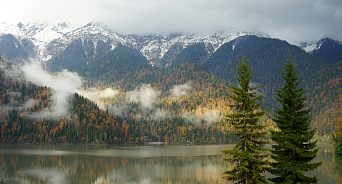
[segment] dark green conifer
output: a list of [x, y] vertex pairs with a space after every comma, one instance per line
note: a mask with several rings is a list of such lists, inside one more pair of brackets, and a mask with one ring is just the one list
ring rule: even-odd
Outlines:
[[239, 141], [232, 150], [221, 151], [227, 156], [223, 159], [233, 164], [234, 164], [232, 169], [224, 172], [224, 178], [235, 183], [250, 183], [254, 184], [259, 183], [267, 183], [266, 179], [263, 173], [267, 171], [269, 163], [267, 159], [268, 155], [263, 152], [267, 149], [263, 146], [268, 142], [264, 140], [265, 136], [265, 132], [261, 130], [265, 128], [265, 126], [259, 124], [259, 120], [266, 112], [260, 110], [261, 103], [258, 103], [263, 96], [256, 91], [261, 86], [251, 87], [251, 80], [254, 74], [246, 58], [244, 56], [236, 67], [237, 73], [236, 80], [237, 78], [238, 85], [231, 85], [232, 94], [230, 96], [231, 99], [235, 101], [235, 105], [229, 105], [234, 108], [235, 112], [231, 114], [226, 115], [228, 122], [232, 125], [234, 130], [230, 133], [238, 137]]
[[305, 109], [304, 102], [308, 98], [304, 96], [304, 89], [298, 87], [302, 81], [297, 76], [294, 64], [289, 56], [288, 62], [284, 63], [284, 71], [281, 71], [281, 75], [285, 82], [284, 86], [281, 89], [277, 90], [277, 100], [281, 103], [282, 109], [276, 109], [276, 114], [274, 120], [278, 127], [278, 131], [271, 131], [272, 139], [276, 145], [272, 145], [271, 158], [275, 161], [270, 165], [273, 167], [270, 171], [275, 177], [269, 180], [276, 183], [296, 184], [299, 183], [303, 184], [317, 183], [317, 178], [306, 176], [305, 172], [316, 169], [321, 163], [313, 163], [311, 162], [316, 156], [318, 149], [315, 149], [317, 140], [312, 142], [315, 130], [310, 130], [309, 127], [311, 120], [309, 113], [311, 109]]

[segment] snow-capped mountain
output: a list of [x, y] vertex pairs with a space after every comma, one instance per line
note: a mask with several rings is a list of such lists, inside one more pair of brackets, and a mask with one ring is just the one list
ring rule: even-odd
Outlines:
[[[182, 50], [194, 44], [200, 43], [204, 44], [209, 56], [223, 44], [232, 40], [238, 37], [246, 35], [252, 35], [267, 36], [261, 34], [249, 32], [245, 32], [236, 30], [227, 31], [218, 33], [206, 34], [182, 34], [160, 35], [151, 35], [147, 36], [141, 35], [129, 35], [136, 39], [133, 46], [137, 49], [153, 64], [162, 62], [164, 57], [170, 53], [177, 54]], [[138, 40], [144, 40], [143, 42], [139, 42]], [[166, 65], [170, 63], [166, 61]]]
[[[0, 24], [0, 36], [1, 38], [7, 35], [13, 35], [20, 46], [24, 44], [21, 42], [29, 42], [25, 45], [33, 45], [32, 52], [28, 52], [24, 55], [30, 58], [36, 58], [43, 63], [54, 62], [69, 47], [69, 52], [73, 52], [71, 46], [76, 45], [76, 41], [82, 45], [85, 56], [86, 63], [91, 62], [97, 55], [106, 53], [114, 49], [119, 44], [138, 50], [152, 65], [167, 66], [171, 63], [170, 58], [174, 58], [174, 55], [178, 53], [182, 50], [194, 44], [203, 43], [209, 56], [223, 44], [243, 35], [250, 35], [267, 36], [263, 34], [234, 30], [210, 34], [182, 34], [144, 35], [122, 34], [114, 32], [105, 26], [95, 23], [90, 23], [83, 26], [73, 26], [66, 23], [51, 24], [43, 23], [45, 24], [29, 23], [27, 24], [19, 23], [17, 24]], [[28, 58], [17, 58], [17, 60], [23, 60]], [[102, 49], [97, 49], [99, 45]]]
[[302, 42], [297, 45], [305, 51], [309, 53], [316, 48], [317, 45], [316, 42], [311, 41], [309, 42]]
[[46, 61], [51, 59], [52, 55], [48, 53], [46, 49], [48, 44], [53, 40], [61, 38], [65, 34], [73, 29], [72, 27], [65, 23], [61, 23], [53, 25], [46, 24], [35, 24], [29, 23], [27, 24], [20, 23], [16, 24], [0, 24], [0, 34], [3, 35], [10, 34], [14, 36], [20, 42], [25, 39], [31, 41], [34, 47], [35, 54], [29, 57], [36, 58], [41, 61]]
[[315, 42], [306, 43], [302, 43], [301, 48], [305, 50], [305, 51], [314, 55], [322, 60], [327, 62], [331, 64], [333, 64], [337, 62], [342, 60], [342, 43], [336, 40], [330, 38], [326, 36], [323, 36], [319, 41]]
[[324, 44], [328, 45], [332, 45], [332, 47], [340, 47], [338, 46], [342, 44], [338, 41], [333, 39], [326, 36], [323, 36], [319, 41], [301, 42], [298, 46], [304, 50], [309, 53], [320, 50], [321, 46]]

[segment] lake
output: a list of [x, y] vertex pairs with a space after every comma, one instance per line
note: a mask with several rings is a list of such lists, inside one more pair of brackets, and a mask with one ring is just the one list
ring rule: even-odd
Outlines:
[[[101, 145], [0, 145], [0, 184], [3, 177], [3, 183], [47, 183], [51, 184], [68, 183], [126, 183], [130, 184], [141, 183], [194, 183], [198, 184], [203, 183], [227, 183], [221, 178], [222, 172], [228, 168], [227, 163], [222, 160], [223, 156], [219, 150], [232, 149], [234, 145], [209, 145], [187, 146], [146, 146], [124, 147]], [[316, 160], [322, 161], [322, 165], [314, 171], [307, 174], [319, 176], [319, 183], [330, 184], [342, 183], [342, 158], [335, 156], [330, 145], [320, 145], [318, 154]]]

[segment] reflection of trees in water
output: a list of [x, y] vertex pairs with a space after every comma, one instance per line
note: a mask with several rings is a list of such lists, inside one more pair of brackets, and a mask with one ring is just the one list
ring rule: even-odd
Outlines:
[[[92, 183], [96, 182], [111, 183], [139, 183], [143, 182], [152, 183], [221, 183], [221, 173], [226, 169], [222, 162], [222, 156], [179, 157], [154, 157], [148, 158], [108, 157], [73, 154], [52, 156], [32, 155], [4, 154], [0, 156], [0, 163], [4, 169], [5, 177], [11, 179], [11, 181], [21, 183], [26, 180], [29, 183], [58, 183], [58, 181], [67, 181], [70, 183]], [[48, 177], [50, 174], [59, 177]]]
[[317, 176], [318, 180], [319, 179], [318, 183], [331, 184], [335, 184], [340, 182], [337, 182], [339, 174], [334, 172], [333, 171], [335, 167], [335, 163], [333, 160], [334, 155], [335, 155], [330, 144], [326, 146], [319, 146], [319, 153], [318, 151], [317, 156], [313, 161], [313, 162], [317, 162], [322, 161], [322, 165], [315, 170], [311, 172], [308, 173], [308, 175], [313, 176]]
[[333, 161], [335, 166], [334, 168], [334, 172], [338, 177], [338, 183], [342, 183], [342, 156], [340, 155], [334, 154], [332, 160]]
[[[64, 175], [60, 175], [68, 178], [65, 179], [71, 183], [87, 183], [94, 182], [99, 175], [105, 175], [109, 171], [113, 169], [113, 166], [119, 166], [125, 164], [125, 159], [119, 159], [104, 157], [99, 157], [83, 155], [74, 155], [52, 156], [23, 155], [22, 155], [10, 154], [0, 155], [0, 162], [4, 169], [6, 174], [4, 177], [12, 179], [19, 182], [26, 179], [30, 183], [46, 183], [50, 178], [46, 178], [40, 173], [58, 173], [57, 171], [61, 171], [60, 173], [67, 173]], [[52, 181], [47, 183], [53, 183]]]
[[[66, 152], [55, 152], [60, 155], [51, 154], [49, 155], [43, 154], [39, 155], [17, 154], [10, 153], [6, 154], [0, 154], [0, 175], [8, 179], [12, 179], [10, 183], [20, 183], [24, 180], [29, 181], [26, 183], [53, 183], [52, 180], [65, 181], [69, 183], [141, 183], [223, 183], [226, 182], [221, 179], [223, 171], [229, 169], [227, 164], [222, 161], [223, 155], [213, 156], [203, 156], [171, 157], [173, 156], [140, 158], [130, 157], [112, 157], [115, 152], [109, 151], [107, 156], [102, 155], [100, 156], [96, 155], [99, 150], [109, 150], [113, 148], [94, 147], [94, 149], [88, 150], [79, 149]], [[316, 175], [319, 179], [319, 183], [329, 184], [342, 183], [342, 158], [335, 155], [330, 146], [321, 146], [316, 158], [313, 162], [322, 161], [322, 165], [313, 172], [308, 173], [308, 175]], [[47, 174], [57, 176], [51, 178], [47, 177]]]

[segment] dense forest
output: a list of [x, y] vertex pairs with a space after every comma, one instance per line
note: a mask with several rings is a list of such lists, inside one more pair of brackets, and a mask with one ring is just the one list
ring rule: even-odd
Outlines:
[[316, 128], [316, 134], [320, 136], [327, 136], [335, 130], [334, 126], [337, 125], [338, 120], [342, 115], [342, 64], [341, 62], [334, 65], [325, 68], [313, 74], [311, 78], [312, 80], [306, 85], [305, 90], [308, 97], [307, 102], [308, 107], [312, 107], [312, 111], [311, 115], [313, 119], [312, 128]]
[[[40, 87], [23, 80], [20, 81], [9, 79], [5, 76], [5, 72], [0, 71], [0, 78], [1, 86], [0, 90], [1, 94], [0, 104], [2, 108], [0, 112], [1, 124], [1, 130], [0, 134], [2, 143], [94, 143], [121, 143], [132, 142], [134, 129], [126, 121], [119, 117], [106, 113], [106, 111], [99, 110], [98, 106], [92, 102], [77, 94], [73, 94], [71, 111], [70, 115], [60, 120], [49, 119], [33, 117], [31, 115], [35, 112], [43, 111], [42, 109], [48, 108], [52, 105], [50, 100], [51, 88]], [[138, 144], [141, 140], [140, 137], [135, 137]], [[11, 67], [7, 62], [5, 67]], [[5, 61], [1, 61], [3, 67]]]
[[[108, 113], [109, 109], [105, 110], [101, 110], [95, 103], [78, 94], [74, 94], [71, 101], [71, 105], [70, 114], [66, 117], [58, 120], [32, 117], [32, 113], [41, 111], [52, 106], [52, 103], [50, 98], [52, 89], [35, 85], [22, 79], [12, 79], [3, 71], [10, 71], [12, 66], [4, 60], [1, 60], [2, 69], [0, 74], [1, 87], [0, 91], [1, 95], [0, 103], [1, 107], [1, 141], [4, 143], [112, 143], [116, 144], [127, 143], [143, 143], [147, 141], [161, 141], [179, 143], [226, 143], [235, 141], [234, 137], [230, 136], [225, 133], [228, 128], [222, 121], [204, 125], [202, 121], [198, 124], [194, 124], [179, 116], [172, 116], [158, 121], [154, 121], [150, 118], [137, 118], [134, 114], [134, 108], [127, 111], [127, 116], [119, 117]], [[182, 103], [173, 102], [169, 99], [163, 98], [158, 103], [160, 107], [171, 108], [175, 106], [181, 107], [186, 104], [189, 111], [196, 110], [195, 106], [202, 103], [202, 98], [193, 95], [188, 99], [179, 99]], [[210, 90], [200, 95], [210, 95]], [[223, 93], [223, 90], [214, 93]], [[110, 101], [116, 100], [115, 99], [106, 99]], [[145, 110], [140, 113], [146, 113]]]

